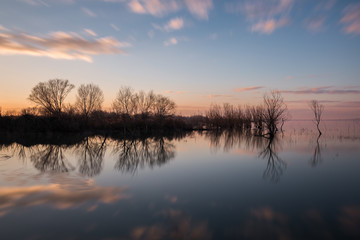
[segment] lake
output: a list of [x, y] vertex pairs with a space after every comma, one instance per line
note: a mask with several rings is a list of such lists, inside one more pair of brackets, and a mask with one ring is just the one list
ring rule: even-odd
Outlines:
[[55, 136], [53, 141], [24, 141], [0, 143], [0, 239], [197, 239], [360, 239], [360, 121], [325, 121], [320, 124], [324, 134], [319, 138], [314, 124], [310, 122], [291, 121], [285, 124], [285, 131], [272, 140], [254, 136], [250, 133], [233, 131], [213, 132], [197, 132], [137, 139], [125, 139], [101, 136], [85, 137], [78, 140], [72, 135], [67, 141]]

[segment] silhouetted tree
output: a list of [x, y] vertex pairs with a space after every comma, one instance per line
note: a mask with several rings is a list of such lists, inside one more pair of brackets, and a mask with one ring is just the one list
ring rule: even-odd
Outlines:
[[63, 106], [65, 98], [74, 87], [74, 85], [70, 84], [68, 80], [57, 79], [53, 79], [46, 82], [41, 82], [36, 85], [32, 90], [30, 94], [28, 99], [38, 105], [42, 109], [45, 114], [54, 115], [59, 115], [62, 111]]
[[130, 115], [134, 113], [134, 111], [136, 108], [135, 104], [136, 100], [136, 94], [134, 94], [134, 92], [132, 88], [128, 87], [121, 87], [112, 105], [115, 112], [119, 114], [128, 114]]
[[323, 134], [322, 133], [319, 128], [319, 124], [320, 124], [323, 111], [325, 107], [316, 100], [312, 100], [309, 104], [310, 108], [314, 114], [314, 121], [317, 127], [318, 133], [319, 131], [319, 136]]
[[155, 103], [153, 107], [154, 109], [154, 113], [159, 116], [165, 116], [174, 113], [175, 107], [176, 106], [174, 102], [167, 97], [166, 97], [159, 94], [156, 97]]
[[78, 111], [82, 114], [86, 116], [88, 116], [95, 111], [101, 110], [102, 103], [104, 102], [104, 96], [102, 91], [98, 86], [93, 84], [89, 84], [85, 85], [83, 84], [78, 88], [78, 92], [76, 100], [76, 104], [75, 104]]
[[281, 95], [278, 91], [273, 91], [269, 94], [265, 94], [264, 97], [264, 102], [263, 119], [266, 131], [268, 132], [265, 134], [269, 136], [269, 138], [273, 138], [275, 134], [278, 130], [278, 126], [281, 121], [286, 118], [286, 115], [287, 107]]

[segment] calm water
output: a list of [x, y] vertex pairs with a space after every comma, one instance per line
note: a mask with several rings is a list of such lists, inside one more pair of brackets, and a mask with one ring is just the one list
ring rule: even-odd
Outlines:
[[324, 134], [318, 139], [313, 125], [309, 122], [288, 122], [285, 132], [272, 141], [242, 133], [195, 133], [184, 136], [127, 140], [99, 137], [86, 138], [68, 143], [58, 139], [51, 144], [22, 143], [8, 143], [0, 145], [0, 239], [294, 239], [360, 239], [360, 122], [323, 122]]

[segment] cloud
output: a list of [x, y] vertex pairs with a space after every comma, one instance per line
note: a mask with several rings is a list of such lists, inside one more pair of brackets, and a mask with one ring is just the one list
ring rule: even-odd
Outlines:
[[176, 91], [169, 90], [165, 91], [166, 93], [171, 94], [179, 95], [180, 94], [185, 94], [188, 92], [184, 91]]
[[227, 4], [226, 7], [227, 11], [232, 12], [240, 12], [244, 14], [246, 19], [251, 25], [251, 31], [269, 34], [279, 28], [287, 25], [291, 22], [289, 16], [293, 6], [294, 2], [293, 0], [269, 0], [265, 1], [259, 0], [246, 0], [235, 4]]
[[213, 33], [209, 35], [209, 39], [214, 40], [216, 40], [218, 37], [219, 36], [215, 33]]
[[165, 46], [176, 45], [181, 41], [188, 41], [189, 39], [185, 37], [173, 37], [169, 39], [165, 41], [164, 40], [164, 44]]
[[156, 24], [152, 24], [154, 28], [160, 30], [160, 31], [164, 31], [169, 32], [182, 29], [184, 26], [184, 20], [181, 18], [179, 17], [171, 19], [169, 22], [168, 22], [162, 26]]
[[116, 25], [111, 23], [110, 26], [116, 31], [120, 31], [120, 30]]
[[180, 8], [178, 1], [174, 0], [130, 0], [132, 1], [128, 2], [128, 6], [130, 9], [132, 11], [139, 14], [151, 14], [151, 15], [160, 17], [172, 12], [178, 11]]
[[48, 3], [44, 2], [46, 1], [40, 0], [20, 0], [23, 2], [30, 5], [35, 6], [40, 6], [40, 5], [48, 7], [49, 6]]
[[344, 15], [342, 19], [340, 21], [344, 26], [343, 30], [348, 34], [360, 34], [360, 3], [355, 3], [357, 4], [349, 4], [343, 11]]
[[308, 19], [304, 21], [304, 24], [307, 29], [312, 32], [318, 32], [324, 30], [324, 25], [326, 18], [327, 17], [322, 16], [321, 17], [317, 17]]
[[124, 54], [123, 48], [131, 46], [131, 44], [124, 42], [118, 42], [115, 38], [111, 37], [95, 38], [90, 40], [84, 38], [77, 33], [55, 32], [51, 33], [46, 36], [38, 36], [8, 31], [0, 30], [0, 55], [21, 55], [40, 56], [44, 56], [56, 59], [68, 59], [66, 60], [78, 59], [89, 62], [92, 62], [92, 55], [111, 54]]
[[164, 27], [165, 30], [167, 31], [178, 30], [182, 28], [183, 28], [184, 24], [184, 22], [182, 18], [176, 17], [178, 18], [174, 18], [169, 21]]
[[178, 41], [175, 37], [173, 37], [169, 39], [165, 41], [164, 42], [165, 47], [166, 46], [175, 45], [179, 42]]
[[251, 30], [253, 32], [258, 32], [266, 34], [270, 34], [275, 30], [281, 27], [286, 25], [290, 22], [289, 19], [285, 18], [284, 18], [277, 21], [274, 19], [267, 20], [263, 22], [264, 21], [261, 21], [256, 24], [252, 25]]
[[321, 87], [305, 88], [301, 88], [297, 90], [282, 90], [278, 91], [281, 93], [290, 94], [330, 94], [334, 95], [339, 94], [360, 94], [360, 90], [352, 89], [333, 89], [333, 87], [329, 86], [323, 86]]
[[189, 11], [195, 16], [200, 19], [208, 19], [209, 12], [213, 7], [213, 5], [212, 0], [185, 0], [185, 3]]
[[161, 17], [168, 14], [172, 12], [176, 12], [180, 10], [185, 7], [186, 7], [191, 14], [198, 18], [207, 20], [209, 16], [209, 12], [213, 7], [212, 0], [130, 0], [128, 2], [128, 6], [132, 12], [140, 14], [149, 14], [154, 16]]
[[96, 36], [98, 35], [92, 30], [90, 29], [84, 29], [84, 32], [90, 35], [95, 37]]
[[252, 91], [264, 88], [265, 87], [257, 86], [252, 86], [254, 87], [239, 88], [234, 89], [235, 92], [241, 92]]
[[94, 12], [87, 8], [83, 7], [81, 10], [86, 14], [91, 17], [96, 17], [97, 16]]

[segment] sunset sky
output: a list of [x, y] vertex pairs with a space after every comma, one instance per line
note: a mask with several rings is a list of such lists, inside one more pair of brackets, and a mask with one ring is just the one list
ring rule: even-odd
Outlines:
[[[228, 102], [236, 105], [257, 104], [261, 102], [264, 93], [273, 90], [279, 90], [286, 101], [294, 119], [307, 119], [310, 113], [307, 102], [315, 98], [325, 105], [325, 117], [329, 119], [360, 118], [360, 0], [353, 0], [187, 0], [0, 0], [0, 106], [3, 112], [33, 106], [27, 98], [31, 90], [37, 83], [55, 78], [67, 79], [76, 86], [85, 83], [93, 83], [101, 86], [105, 96], [104, 108], [108, 110], [120, 86], [130, 86], [135, 90], [153, 90], [175, 100], [178, 114], [189, 114], [204, 113], [211, 104]], [[68, 103], [74, 102], [76, 92], [74, 89], [67, 99]]]

